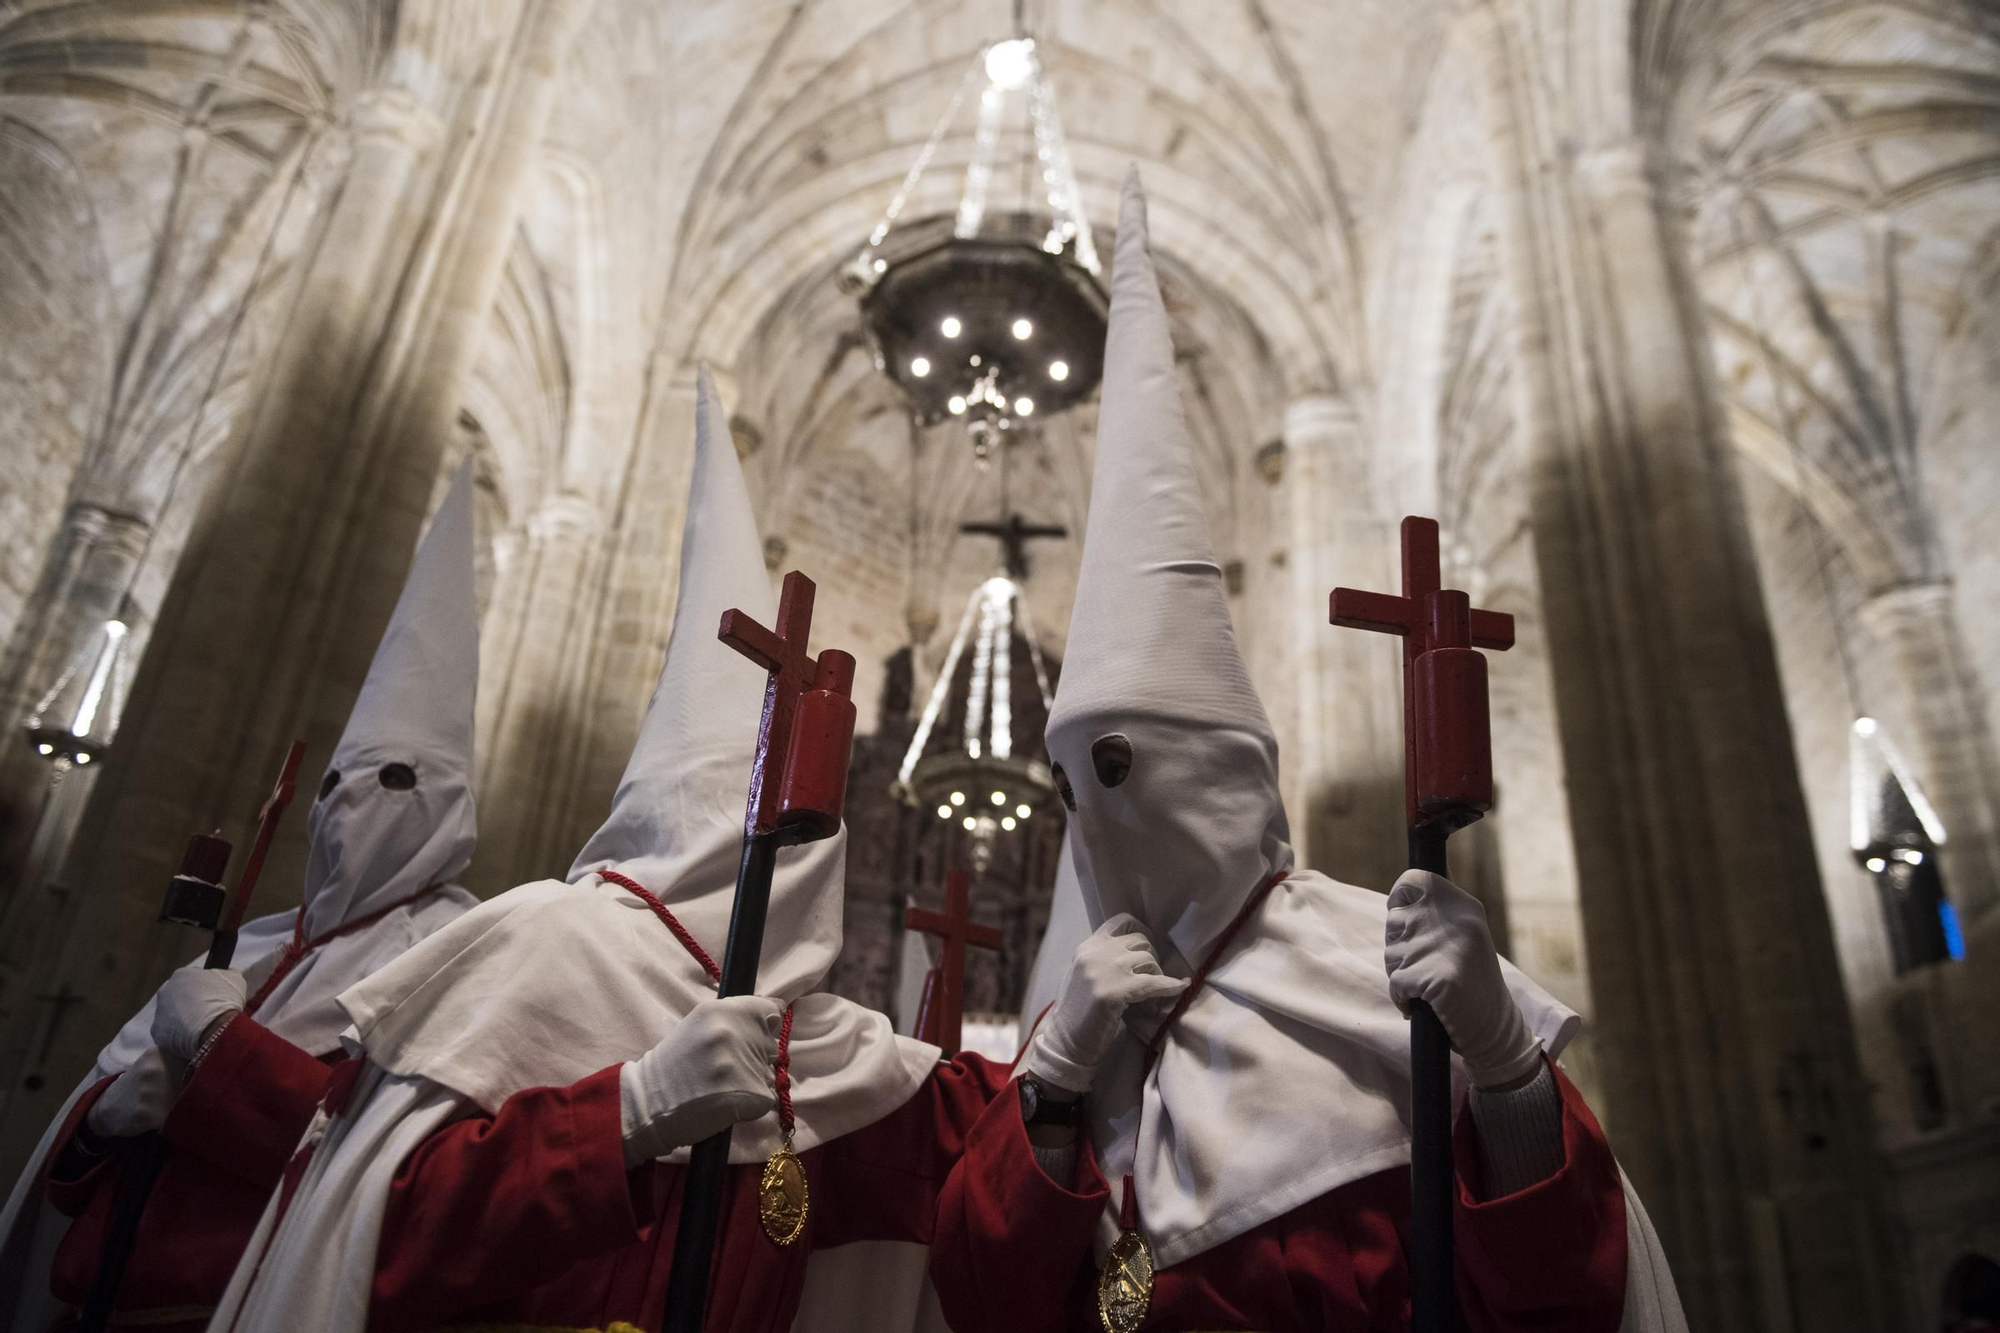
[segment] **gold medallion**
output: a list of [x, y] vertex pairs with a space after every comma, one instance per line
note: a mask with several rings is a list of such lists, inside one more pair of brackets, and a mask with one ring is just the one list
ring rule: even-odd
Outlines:
[[1120, 1233], [1107, 1254], [1098, 1282], [1098, 1302], [1100, 1317], [1106, 1333], [1135, 1333], [1145, 1319], [1154, 1285], [1154, 1266], [1150, 1251], [1137, 1229], [1128, 1228]]
[[789, 1136], [784, 1146], [769, 1158], [762, 1173], [758, 1194], [760, 1221], [765, 1232], [772, 1242], [781, 1246], [792, 1244], [803, 1231], [809, 1206], [809, 1188], [801, 1159], [791, 1150]]

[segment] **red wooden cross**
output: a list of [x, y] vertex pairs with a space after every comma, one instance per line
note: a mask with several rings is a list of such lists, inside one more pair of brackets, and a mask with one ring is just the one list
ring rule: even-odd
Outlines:
[[996, 929], [971, 923], [969, 912], [969, 874], [957, 868], [947, 873], [945, 911], [940, 913], [914, 907], [906, 909], [905, 926], [941, 938], [941, 957], [927, 979], [916, 1035], [918, 1039], [940, 1046], [948, 1057], [957, 1053], [962, 1039], [963, 989], [967, 946], [996, 950], [1002, 948], [1002, 934]]
[[753, 764], [746, 815], [746, 833], [750, 836], [767, 835], [776, 831], [780, 795], [795, 713], [802, 692], [808, 688], [815, 674], [814, 659], [806, 652], [815, 596], [815, 583], [800, 571], [791, 571], [783, 579], [775, 632], [767, 629], [741, 610], [731, 609], [721, 616], [718, 638], [770, 672]]
[[1465, 592], [1441, 589], [1437, 521], [1413, 516], [1402, 520], [1402, 596], [1339, 588], [1330, 595], [1330, 621], [1337, 626], [1396, 634], [1404, 639], [1404, 667], [1406, 807], [1411, 827], [1435, 822], [1457, 828], [1492, 806], [1491, 764], [1484, 663], [1475, 649], [1504, 651], [1515, 644], [1512, 615], [1471, 608]]
[[260, 810], [258, 829], [243, 871], [228, 900], [218, 928], [225, 932], [235, 932], [244, 920], [280, 818], [295, 795], [297, 775], [306, 749], [305, 741], [295, 740], [290, 746], [274, 788]]

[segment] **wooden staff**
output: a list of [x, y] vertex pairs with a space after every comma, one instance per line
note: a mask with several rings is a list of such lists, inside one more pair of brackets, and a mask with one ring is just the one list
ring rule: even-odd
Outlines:
[[[739, 610], [724, 612], [717, 637], [765, 669], [769, 675], [750, 781], [743, 847], [718, 992], [721, 997], [754, 994], [777, 849], [831, 836], [840, 829], [855, 715], [850, 697], [855, 659], [831, 648], [812, 658], [806, 652], [816, 586], [802, 572], [792, 571], [783, 581], [775, 631], [764, 627]], [[726, 1129], [692, 1147], [685, 1177], [662, 1333], [700, 1333], [705, 1319], [709, 1274], [728, 1164], [731, 1130]]]
[[[1446, 841], [1450, 833], [1477, 820], [1492, 804], [1491, 748], [1485, 662], [1477, 648], [1503, 652], [1514, 644], [1514, 625], [1510, 615], [1471, 608], [1464, 591], [1441, 589], [1437, 522], [1408, 516], [1402, 525], [1402, 596], [1335, 588], [1330, 599], [1331, 624], [1394, 634], [1404, 638], [1406, 808], [1411, 868], [1447, 875]], [[1454, 1285], [1452, 1119], [1449, 1038], [1430, 1006], [1417, 1000], [1410, 1005], [1412, 1090], [1412, 1322], [1412, 1333], [1453, 1333], [1460, 1326]]]
[[[297, 774], [305, 751], [304, 741], [293, 741], [272, 792], [260, 810], [258, 829], [247, 863], [234, 889], [225, 896], [221, 883], [232, 848], [217, 835], [194, 834], [185, 853], [181, 870], [170, 883], [159, 919], [165, 922], [190, 925], [213, 932], [205, 969], [229, 968], [236, 942], [280, 818], [295, 794]], [[97, 1271], [77, 1326], [81, 1333], [104, 1333], [136, 1243], [138, 1227], [165, 1158], [166, 1143], [156, 1130], [136, 1137], [126, 1150], [127, 1160], [119, 1179]]]

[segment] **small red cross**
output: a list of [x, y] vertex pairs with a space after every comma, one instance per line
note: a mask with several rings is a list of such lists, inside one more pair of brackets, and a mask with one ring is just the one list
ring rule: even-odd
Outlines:
[[815, 596], [815, 583], [800, 571], [791, 571], [783, 579], [775, 632], [767, 629], [741, 610], [731, 609], [721, 616], [718, 638], [770, 672], [752, 771], [746, 817], [746, 833], [752, 837], [777, 831], [778, 806], [795, 713], [802, 692], [808, 688], [814, 676], [814, 659], [806, 652]]
[[1513, 616], [1471, 608], [1465, 592], [1440, 588], [1439, 531], [1436, 520], [1407, 516], [1401, 525], [1402, 596], [1336, 587], [1330, 597], [1330, 621], [1336, 626], [1396, 634], [1404, 639], [1404, 668], [1406, 805], [1410, 826], [1440, 822], [1455, 828], [1492, 806], [1490, 739], [1483, 659], [1473, 649], [1504, 651], [1515, 644]]
[[963, 989], [967, 946], [999, 951], [1003, 944], [1002, 934], [997, 929], [971, 923], [969, 912], [969, 874], [956, 868], [947, 873], [945, 911], [941, 913], [913, 907], [906, 910], [905, 927], [941, 938], [941, 955], [927, 982], [916, 1033], [918, 1039], [940, 1046], [948, 1057], [957, 1053], [962, 1039]]

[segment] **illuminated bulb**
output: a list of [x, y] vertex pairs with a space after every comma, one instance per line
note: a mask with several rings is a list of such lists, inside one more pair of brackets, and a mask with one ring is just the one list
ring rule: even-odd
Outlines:
[[877, 257], [873, 262], [872, 267], [874, 272], [879, 275], [886, 272], [887, 264], [885, 260]]
[[976, 822], [974, 818], [970, 816], [966, 816], [962, 821], [962, 827], [967, 831], [975, 830]]
[[966, 801], [965, 793], [961, 791], [953, 791], [950, 795], [950, 804], [954, 806], [962, 806]]
[[996, 806], [1003, 806], [1006, 801], [1005, 792], [996, 790], [991, 793], [991, 802]]
[[1033, 330], [1033, 324], [1029, 319], [1022, 317], [1016, 319], [1011, 326], [1012, 335], [1018, 340], [1025, 340], [1032, 336]]
[[1886, 861], [1880, 857], [1870, 857], [1866, 862], [1866, 867], [1870, 872], [1879, 874], [1885, 870], [1887, 865]]
[[50, 756], [53, 752], [53, 745], [46, 743], [37, 744], [38, 753], [44, 756]]
[[1032, 812], [1030, 806], [1024, 803], [1016, 806], [1015, 813], [1019, 818], [1025, 819], [1029, 817]]
[[1877, 730], [1877, 722], [1870, 717], [1861, 717], [1854, 722], [1853, 729], [1856, 734], [1866, 737], [1874, 735]]
[[87, 753], [79, 753], [76, 757], [76, 761], [79, 765], [88, 764], [91, 760], [91, 754]]
[[965, 398], [959, 395], [953, 395], [948, 401], [948, 408], [952, 415], [960, 415], [966, 410], [967, 404]]
[[1015, 818], [1011, 816], [1004, 816], [1000, 822], [1003, 830], [1012, 831], [1017, 827], [1017, 822]]
[[957, 338], [962, 330], [961, 320], [954, 316], [947, 316], [941, 321], [940, 328], [942, 335], [947, 338]]
[[969, 359], [969, 364], [975, 368], [981, 366], [982, 362], [981, 356], [977, 354], [973, 354]]
[[947, 804], [942, 804], [937, 808], [937, 812], [940, 818], [947, 819], [951, 816], [952, 810], [951, 806]]
[[1013, 406], [1016, 415], [1024, 417], [1031, 415], [1034, 410], [1034, 404], [1032, 400], [1026, 397], [1016, 399]]
[[931, 364], [926, 357], [919, 356], [912, 359], [910, 363], [910, 370], [913, 375], [919, 378], [926, 377], [930, 372]]
[[1919, 850], [1903, 848], [1905, 849], [1897, 849], [1892, 853], [1896, 859], [1906, 864], [1914, 866], [1922, 864], [1925, 855]]
[[1048, 370], [1049, 377], [1053, 380], [1060, 382], [1067, 379], [1069, 372], [1069, 367], [1065, 361], [1058, 360], [1051, 363]]
[[1035, 45], [1032, 39], [1018, 38], [996, 43], [987, 49], [984, 60], [985, 72], [991, 84], [996, 88], [1007, 91], [1015, 91], [1025, 87], [1033, 78], [1036, 70]]

